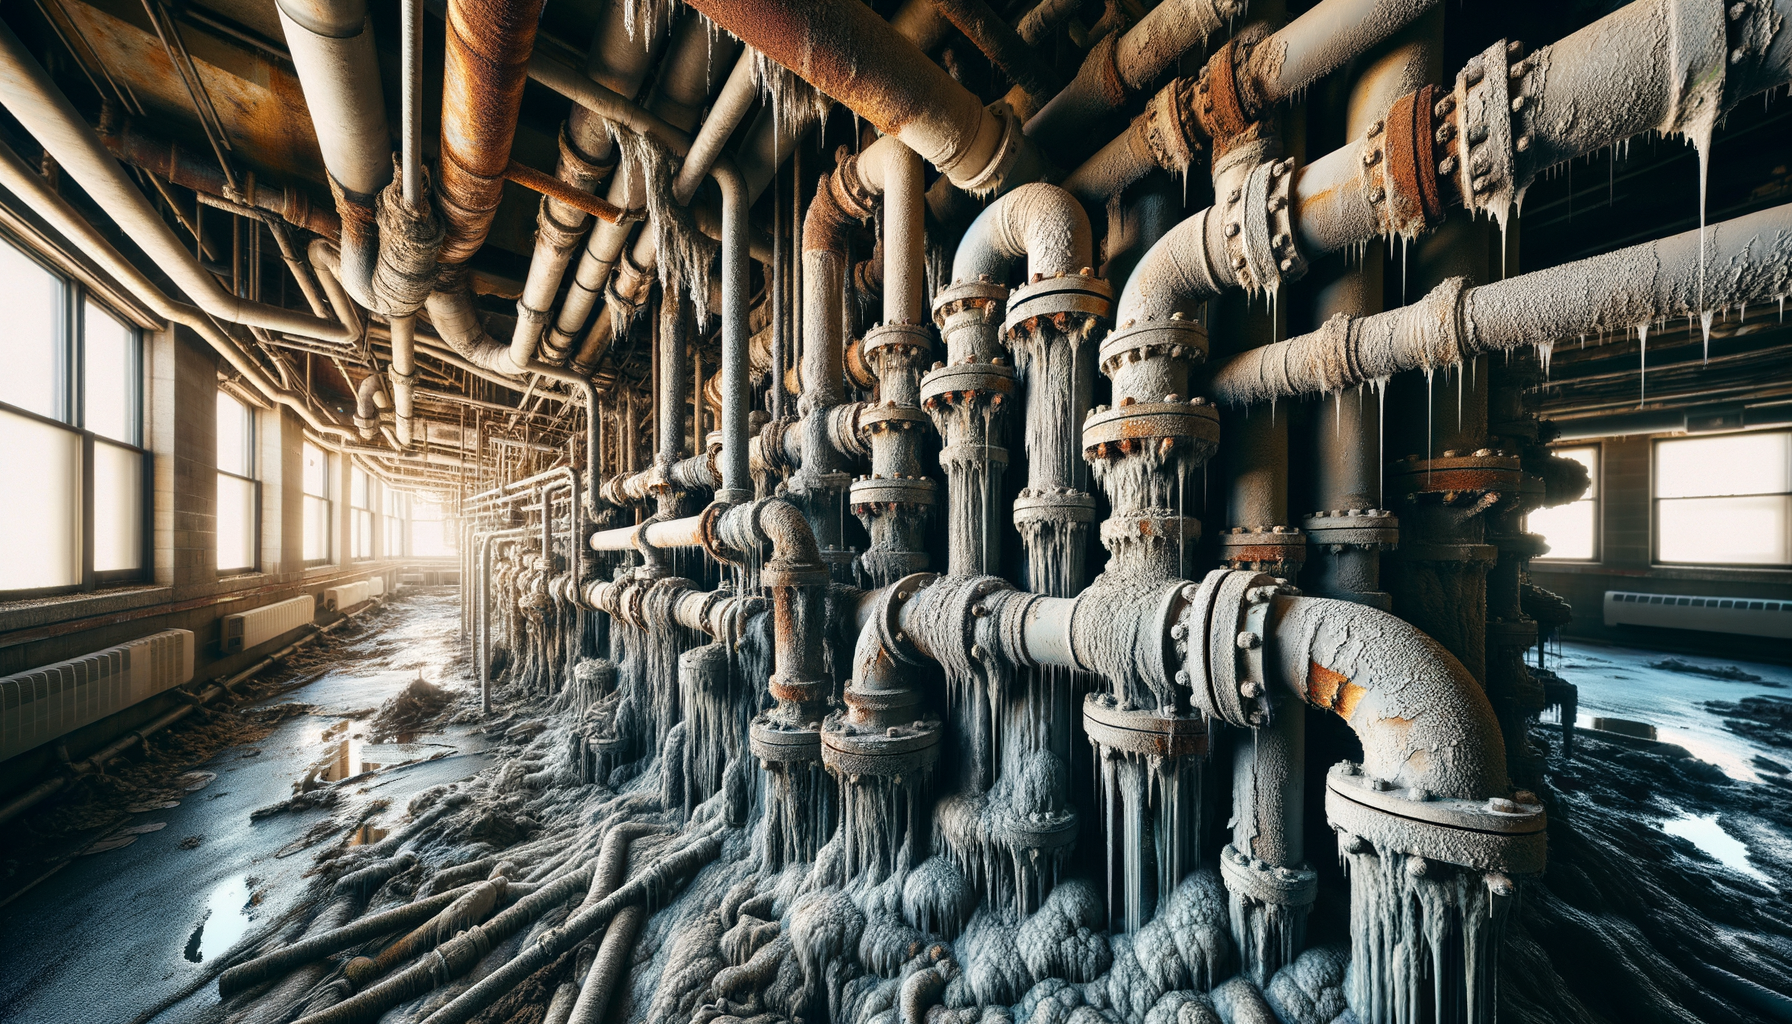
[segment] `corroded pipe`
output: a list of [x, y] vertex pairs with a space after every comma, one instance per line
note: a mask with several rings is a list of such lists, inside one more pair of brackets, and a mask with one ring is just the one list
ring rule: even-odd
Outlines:
[[540, 12], [543, 0], [448, 0], [444, 67], [440, 174], [437, 191], [447, 232], [440, 256], [442, 264], [464, 264], [483, 244], [501, 198]]

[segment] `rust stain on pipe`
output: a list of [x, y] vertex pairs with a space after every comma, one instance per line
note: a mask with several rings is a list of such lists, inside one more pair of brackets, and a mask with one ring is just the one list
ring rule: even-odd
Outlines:
[[447, 232], [439, 260], [445, 264], [464, 263], [482, 246], [501, 199], [534, 40], [543, 0], [449, 0], [444, 67], [440, 176], [438, 194]]
[[531, 190], [582, 211], [608, 223], [621, 223], [645, 219], [642, 212], [623, 209], [592, 193], [575, 188], [558, 178], [512, 160], [505, 169], [504, 178]]
[[1314, 706], [1333, 711], [1348, 723], [1361, 699], [1367, 694], [1366, 689], [1351, 682], [1346, 676], [1313, 662], [1309, 662], [1307, 689], [1308, 701]]

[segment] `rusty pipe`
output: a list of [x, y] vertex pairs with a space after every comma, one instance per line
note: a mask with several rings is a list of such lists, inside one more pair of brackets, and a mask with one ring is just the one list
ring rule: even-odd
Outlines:
[[[178, 145], [152, 138], [132, 123], [114, 127], [102, 121], [100, 135], [106, 146], [118, 159], [180, 186], [212, 198], [227, 199], [227, 183], [220, 168], [209, 158], [200, 159]], [[329, 238], [336, 238], [340, 231], [340, 218], [329, 205], [315, 201], [309, 192], [291, 185], [275, 187], [260, 178], [241, 183], [243, 204], [279, 216], [290, 224]]]
[[508, 165], [543, 0], [448, 0], [438, 198], [447, 231], [439, 259], [446, 265], [464, 264], [483, 245], [502, 197], [504, 173]]
[[995, 191], [1039, 177], [1042, 169], [1033, 146], [1007, 112], [985, 109], [981, 102], [874, 11], [856, 0], [698, 0], [692, 5], [720, 25], [834, 99], [856, 111], [885, 134], [898, 136], [961, 188], [975, 192]]

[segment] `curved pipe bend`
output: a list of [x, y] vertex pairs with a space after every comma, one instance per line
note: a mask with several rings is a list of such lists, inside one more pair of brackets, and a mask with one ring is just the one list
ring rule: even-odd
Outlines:
[[1428, 635], [1390, 613], [1355, 603], [1324, 598], [1279, 596], [1273, 599], [1270, 650], [1265, 667], [1278, 682], [1310, 705], [1339, 714], [1357, 735], [1364, 749], [1364, 770], [1369, 776], [1437, 796], [1470, 799], [1507, 796], [1509, 789], [1503, 736], [1483, 688], [1457, 659]]
[[991, 203], [971, 224], [960, 243], [953, 263], [953, 282], [973, 281], [985, 273], [998, 282], [1005, 277], [1014, 259], [1027, 258], [1027, 278], [1080, 272], [1092, 265], [1092, 230], [1086, 213], [1077, 198], [1058, 186], [1034, 182], [1017, 188]]

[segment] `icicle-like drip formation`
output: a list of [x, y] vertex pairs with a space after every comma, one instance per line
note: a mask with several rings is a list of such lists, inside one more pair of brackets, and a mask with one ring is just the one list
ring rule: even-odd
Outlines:
[[[671, 184], [679, 162], [660, 141], [609, 121], [609, 130], [619, 149], [618, 173], [625, 189], [630, 188], [631, 175], [641, 174], [647, 209], [647, 230], [651, 231], [657, 259], [657, 276], [665, 291], [688, 295], [700, 330], [709, 312], [709, 270], [719, 251], [719, 245], [696, 227], [688, 208], [676, 202]], [[626, 323], [613, 324], [619, 338], [626, 332]]]

